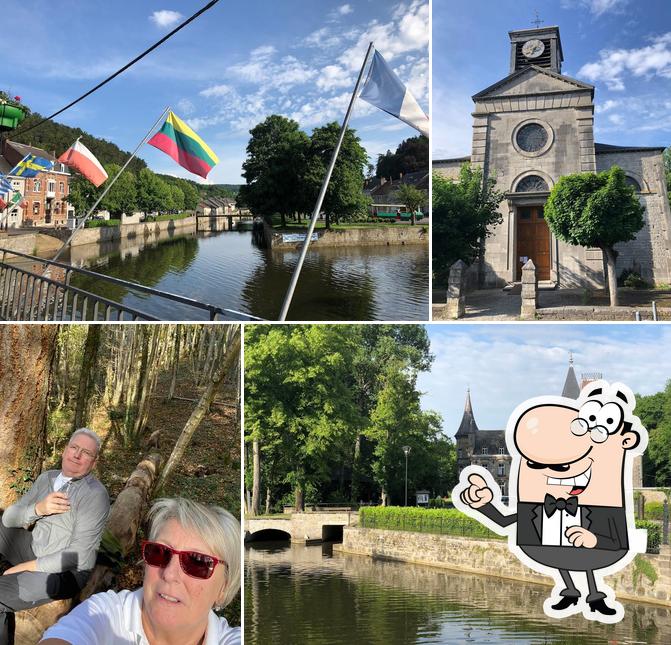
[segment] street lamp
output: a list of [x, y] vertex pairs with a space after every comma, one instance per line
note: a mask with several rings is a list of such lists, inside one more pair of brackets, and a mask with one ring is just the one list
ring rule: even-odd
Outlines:
[[408, 457], [411, 447], [406, 445], [402, 447], [403, 451], [405, 455], [405, 505], [407, 508], [408, 502]]

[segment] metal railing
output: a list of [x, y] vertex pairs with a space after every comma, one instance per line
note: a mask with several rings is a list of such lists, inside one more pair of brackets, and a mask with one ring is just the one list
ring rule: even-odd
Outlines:
[[[153, 297], [185, 306], [186, 315], [178, 317], [184, 320], [229, 320], [242, 321], [262, 319], [245, 313], [200, 302], [193, 299], [144, 286], [137, 283], [101, 274], [60, 262], [56, 262], [8, 249], [0, 248], [0, 320], [13, 321], [157, 321], [161, 319], [134, 308], [71, 285], [70, 280], [75, 275], [95, 279], [105, 284], [120, 286], [137, 295]], [[7, 255], [23, 258], [43, 268], [41, 274], [7, 261]], [[50, 276], [51, 272], [61, 274], [63, 279], [56, 279]]]

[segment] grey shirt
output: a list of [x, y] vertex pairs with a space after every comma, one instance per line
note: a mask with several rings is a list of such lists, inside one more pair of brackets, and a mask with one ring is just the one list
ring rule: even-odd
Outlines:
[[[70, 501], [70, 510], [64, 513], [40, 517], [35, 512], [35, 505], [53, 491], [54, 482], [60, 471], [52, 470], [42, 473], [27, 493], [16, 503], [5, 510], [2, 516], [2, 522], [7, 527], [32, 529], [32, 549], [37, 557], [36, 570], [47, 573], [58, 573], [66, 571], [81, 572], [89, 572], [95, 567], [96, 555], [109, 512], [109, 495], [103, 486], [91, 473], [79, 480], [73, 480], [67, 493]], [[76, 576], [83, 581], [87, 576]]]

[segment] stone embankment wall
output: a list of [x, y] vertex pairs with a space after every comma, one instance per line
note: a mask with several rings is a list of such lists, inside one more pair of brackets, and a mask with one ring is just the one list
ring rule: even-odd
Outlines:
[[[653, 315], [651, 307], [647, 306], [636, 307], [626, 306], [611, 307], [607, 306], [567, 306], [565, 307], [543, 307], [536, 310], [536, 318], [540, 320], [562, 320], [611, 321], [634, 321], [637, 310], [643, 320], [653, 320]], [[671, 309], [667, 307], [657, 306], [657, 320], [671, 320]]]
[[[321, 230], [317, 231], [318, 238], [311, 242], [310, 248], [349, 246], [412, 245], [423, 244], [428, 245], [429, 241], [428, 226], [418, 224], [414, 226], [402, 224], [378, 228], [369, 228], [333, 230]], [[267, 227], [266, 232], [266, 238], [269, 242], [269, 246], [274, 249], [298, 249], [302, 248], [303, 241], [284, 241], [282, 237], [292, 231], [279, 232]]]
[[[0, 248], [3, 248], [18, 252], [32, 255], [37, 247], [37, 242], [39, 234], [32, 233], [32, 234], [12, 236], [0, 236]], [[57, 240], [54, 241], [58, 244]]]
[[[71, 244], [73, 246], [77, 246], [85, 244], [114, 241], [122, 238], [147, 237], [160, 234], [161, 232], [181, 229], [191, 228], [195, 230], [196, 226], [196, 216], [174, 220], [133, 224], [126, 224], [122, 226], [113, 227], [86, 228], [77, 232]], [[69, 235], [70, 231], [65, 232]]]
[[[333, 547], [339, 551], [374, 557], [422, 564], [552, 586], [553, 582], [550, 578], [535, 572], [524, 565], [509, 551], [507, 541], [470, 539], [453, 536], [422, 533], [361, 528], [345, 528], [343, 532], [343, 543]], [[671, 605], [671, 547], [662, 545], [660, 555], [643, 554], [620, 572], [606, 578], [607, 584], [612, 587], [620, 598]], [[655, 572], [656, 578], [654, 583], [643, 573], [643, 569]]]

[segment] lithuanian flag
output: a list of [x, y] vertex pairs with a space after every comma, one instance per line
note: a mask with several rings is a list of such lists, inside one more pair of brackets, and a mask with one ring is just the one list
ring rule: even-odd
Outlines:
[[219, 159], [212, 150], [190, 127], [170, 111], [168, 116], [160, 131], [151, 138], [148, 143], [169, 155], [180, 165], [191, 172], [205, 178], [212, 168], [218, 163]]

